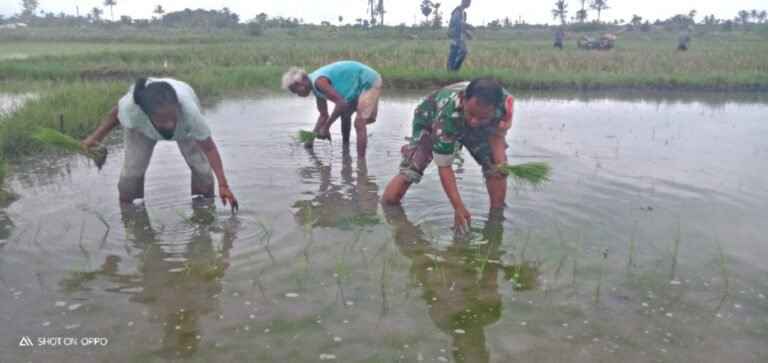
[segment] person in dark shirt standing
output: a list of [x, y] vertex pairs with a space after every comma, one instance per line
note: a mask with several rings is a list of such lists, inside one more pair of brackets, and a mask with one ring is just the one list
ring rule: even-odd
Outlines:
[[447, 63], [447, 69], [450, 71], [458, 71], [467, 55], [468, 51], [464, 37], [471, 39], [470, 31], [473, 28], [468, 24], [466, 24], [466, 14], [465, 10], [471, 5], [471, 0], [462, 0], [461, 5], [457, 7], [452, 11], [448, 29], [448, 36], [451, 40], [450, 50]]
[[689, 26], [685, 31], [680, 34], [679, 41], [677, 51], [687, 51], [689, 46], [690, 38], [690, 32], [692, 31], [692, 27]]
[[559, 27], [556, 32], [555, 37], [554, 43], [554, 47], [559, 49], [562, 50], [563, 48], [563, 44], [562, 42], [564, 37], [564, 33], [562, 27]]

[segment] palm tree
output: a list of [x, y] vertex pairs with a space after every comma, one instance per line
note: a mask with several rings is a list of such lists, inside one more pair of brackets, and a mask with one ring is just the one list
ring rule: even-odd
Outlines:
[[100, 20], [103, 13], [103, 12], [100, 8], [96, 7], [95, 7], [91, 10], [90, 14], [92, 19], [94, 23], [98, 23]]
[[440, 22], [438, 19], [442, 20], [442, 17], [440, 17], [440, 13], [437, 11], [440, 10], [440, 3], [433, 3], [432, 6], [436, 10], [432, 13], [436, 14], [432, 16], [432, 22], [434, 27], [439, 28]]
[[643, 18], [635, 14], [634, 16], [633, 14], [630, 24], [634, 26], [639, 26], [642, 22], [642, 20]]
[[103, 6], [107, 7], [107, 5], [110, 9], [111, 22], [112, 20], [113, 22], [113, 6], [117, 5], [117, 1], [115, 0], [104, 0], [103, 5]]
[[158, 14], [158, 18], [160, 19], [160, 25], [163, 26], [163, 15], [165, 12], [165, 11], [162, 6], [163, 5], [158, 4], [153, 11], [153, 13]]
[[577, 11], [576, 13], [576, 17], [582, 24], [587, 18], [587, 11], [585, 8], [585, 4], [586, 0], [580, 0], [581, 6], [581, 10]]
[[561, 19], [561, 23], [565, 26], [565, 19], [567, 12], [567, 3], [563, 0], [557, 0], [554, 5], [555, 5], [555, 9], [552, 9], [551, 12], [553, 16], [553, 20], [559, 17]]
[[738, 18], [737, 18], [741, 23], [745, 25], [749, 23], [750, 13], [750, 12], [746, 10], [742, 10], [738, 12]]
[[598, 24], [600, 21], [600, 16], [602, 11], [605, 10], [610, 9], [607, 3], [607, 0], [591, 0], [590, 3], [590, 8], [597, 10], [598, 14], [597, 19]]
[[691, 22], [695, 23], [695, 17], [697, 14], [697, 10], [693, 9], [689, 12], [689, 17], [691, 21]]
[[432, 12], [432, 2], [429, 0], [423, 0], [420, 6], [421, 11], [422, 13], [425, 17], [425, 21], [429, 23], [429, 16]]
[[339, 27], [341, 28], [342, 26], [343, 16], [339, 15], [338, 19], [339, 23]]
[[763, 9], [757, 16], [760, 22], [760, 23], [764, 23], [766, 19], [767, 17], [768, 19], [768, 13], [764, 10]]
[[379, 0], [377, 7], [377, 11], [380, 17], [380, 21], [379, 22], [381, 26], [384, 26], [384, 12], [385, 14], [384, 5], [384, 0]]

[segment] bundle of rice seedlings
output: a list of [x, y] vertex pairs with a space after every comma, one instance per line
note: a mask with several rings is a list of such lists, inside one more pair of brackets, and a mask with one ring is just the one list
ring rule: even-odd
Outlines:
[[303, 144], [314, 141], [315, 137], [317, 136], [315, 132], [304, 130], [303, 129], [298, 132], [297, 142]]
[[502, 165], [496, 166], [497, 170], [504, 175], [511, 176], [515, 184], [519, 186], [529, 186], [535, 189], [539, 189], [544, 182], [548, 181], [551, 170], [551, 168], [548, 163], [540, 162], [532, 162], [530, 163], [526, 163], [514, 165]]
[[[82, 150], [82, 143], [68, 135], [62, 133], [50, 128], [41, 127], [31, 136], [36, 140], [48, 147], [53, 147], [73, 152], [80, 153]], [[106, 161], [107, 155], [107, 149], [102, 145], [97, 145], [99, 146], [90, 148], [87, 156], [92, 159], [99, 170], [100, 170]]]

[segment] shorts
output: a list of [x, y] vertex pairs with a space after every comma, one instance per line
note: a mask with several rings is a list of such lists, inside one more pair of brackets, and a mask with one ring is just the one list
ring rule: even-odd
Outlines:
[[369, 124], [375, 122], [377, 116], [379, 101], [381, 93], [382, 81], [380, 77], [370, 89], [362, 93], [357, 100], [357, 108], [356, 106], [357, 117], [367, 119]]

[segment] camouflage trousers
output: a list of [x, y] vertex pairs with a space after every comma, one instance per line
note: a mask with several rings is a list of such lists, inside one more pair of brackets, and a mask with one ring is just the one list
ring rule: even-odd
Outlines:
[[[433, 158], [433, 135], [430, 129], [425, 129], [414, 134], [409, 143], [405, 145], [401, 148], [402, 159], [399, 168], [401, 174], [411, 183], [419, 183], [423, 175], [424, 171], [431, 162]], [[487, 130], [481, 129], [473, 129], [457, 139], [456, 143], [461, 146], [467, 149], [475, 161], [481, 166], [484, 178], [495, 178], [504, 177], [495, 169], [491, 154], [490, 144], [488, 142], [488, 134]]]

